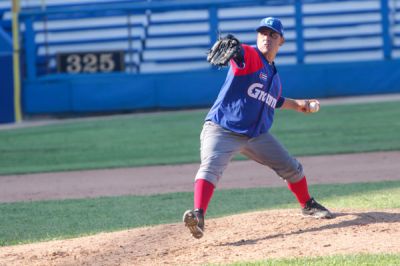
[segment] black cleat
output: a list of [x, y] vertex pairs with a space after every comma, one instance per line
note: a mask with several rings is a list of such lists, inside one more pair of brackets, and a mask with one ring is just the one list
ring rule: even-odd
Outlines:
[[304, 216], [308, 216], [320, 219], [329, 219], [333, 218], [333, 214], [323, 206], [318, 203], [313, 199], [315, 198], [312, 198], [306, 202], [306, 206], [302, 209], [302, 213]]
[[191, 233], [196, 239], [201, 239], [199, 238], [203, 237], [204, 231], [204, 211], [201, 209], [197, 209], [193, 210], [188, 210], [184, 213], [183, 218], [183, 223], [184, 221], [186, 227], [188, 227]]

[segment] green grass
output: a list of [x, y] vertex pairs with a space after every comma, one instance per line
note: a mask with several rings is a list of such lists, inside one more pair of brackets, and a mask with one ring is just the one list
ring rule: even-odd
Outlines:
[[400, 254], [357, 254], [355, 255], [339, 255], [322, 257], [310, 258], [282, 259], [272, 259], [263, 261], [255, 262], [247, 262], [228, 264], [230, 266], [356, 266], [354, 265], [361, 266], [395, 266], [399, 265], [400, 259]]
[[[0, 204], [0, 246], [10, 245], [55, 239], [61, 239], [75, 237], [107, 231], [112, 231], [159, 224], [179, 222], [183, 211], [192, 207], [193, 198], [192, 193], [172, 193], [162, 195], [140, 196], [106, 197], [91, 199], [6, 203]], [[315, 185], [310, 187], [311, 194], [320, 201], [331, 208], [344, 208], [371, 209], [400, 208], [400, 181], [374, 183], [360, 183], [333, 185]], [[251, 189], [217, 190], [208, 210], [208, 218], [219, 217], [233, 214], [267, 209], [298, 208], [294, 198], [286, 188], [257, 188]]]
[[[199, 136], [206, 110], [158, 113], [152, 113], [97, 119], [27, 128], [0, 130], [0, 174], [9, 174], [54, 171], [166, 164], [199, 162]], [[312, 115], [305, 115], [290, 111], [280, 110], [276, 112], [275, 124], [272, 131], [294, 155], [310, 155], [395, 150], [400, 150], [400, 106], [398, 102], [389, 102], [385, 103], [377, 103], [331, 106], [323, 107], [320, 112]]]

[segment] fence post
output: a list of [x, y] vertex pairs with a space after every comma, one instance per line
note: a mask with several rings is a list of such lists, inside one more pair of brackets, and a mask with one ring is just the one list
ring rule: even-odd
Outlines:
[[25, 24], [24, 41], [24, 45], [26, 53], [25, 55], [26, 59], [26, 68], [27, 78], [32, 80], [36, 78], [37, 73], [36, 68], [37, 55], [36, 54], [37, 47], [35, 41], [35, 35], [33, 27], [33, 23], [32, 18], [29, 17], [24, 20]]
[[295, 22], [296, 36], [296, 43], [297, 51], [296, 53], [297, 63], [300, 64], [304, 63], [304, 59], [305, 55], [304, 48], [303, 28], [303, 24], [302, 20], [303, 16], [302, 7], [302, 0], [295, 0], [295, 18], [296, 24]]
[[12, 28], [13, 50], [13, 78], [14, 84], [13, 82], [14, 88], [14, 104], [15, 122], [22, 122], [21, 97], [21, 85], [20, 62], [20, 27], [19, 20], [20, 4], [19, 0], [12, 0]]
[[383, 47], [384, 59], [391, 59], [392, 46], [392, 42], [390, 34], [390, 29], [389, 31], [390, 26], [389, 13], [389, 9], [388, 0], [380, 0], [381, 8], [381, 15], [382, 27]]
[[[133, 73], [133, 69], [134, 67], [136, 68], [133, 57], [133, 46], [132, 31], [131, 14], [128, 10], [127, 14], [128, 38], [128, 50], [129, 56], [128, 54], [129, 62], [130, 66], [129, 73]], [[127, 70], [124, 71], [128, 72]], [[125, 58], [124, 59], [125, 61]]]

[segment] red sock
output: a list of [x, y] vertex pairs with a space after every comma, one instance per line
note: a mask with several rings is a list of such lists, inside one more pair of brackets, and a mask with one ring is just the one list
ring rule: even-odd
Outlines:
[[194, 209], [203, 209], [205, 215], [207, 209], [215, 188], [213, 184], [206, 180], [202, 179], [198, 179], [195, 183], [194, 188]]
[[289, 190], [293, 193], [302, 207], [304, 208], [307, 201], [311, 198], [309, 194], [308, 189], [306, 178], [305, 175], [301, 180], [295, 183], [287, 183], [288, 185]]

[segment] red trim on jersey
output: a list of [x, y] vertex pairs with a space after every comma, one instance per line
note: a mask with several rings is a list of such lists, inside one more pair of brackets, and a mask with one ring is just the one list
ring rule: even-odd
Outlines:
[[242, 69], [239, 68], [233, 60], [231, 60], [231, 64], [233, 73], [236, 76], [238, 76], [250, 74], [256, 72], [262, 68], [263, 66], [263, 62], [255, 48], [244, 44], [242, 44], [242, 48], [244, 49], [245, 67]]

